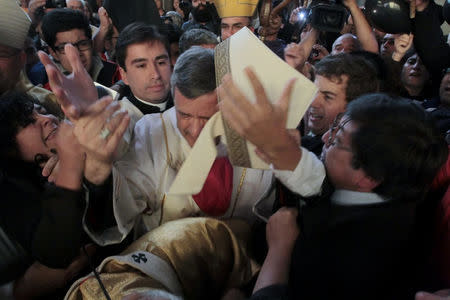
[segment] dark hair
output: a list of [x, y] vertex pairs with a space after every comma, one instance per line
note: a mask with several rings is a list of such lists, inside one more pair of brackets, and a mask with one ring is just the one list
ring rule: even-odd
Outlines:
[[92, 39], [92, 32], [88, 21], [84, 15], [81, 12], [68, 9], [55, 9], [45, 15], [42, 21], [41, 27], [44, 41], [46, 42], [48, 46], [54, 49], [56, 40], [57, 33], [69, 31], [74, 29], [78, 29], [83, 30], [85, 34], [88, 39]]
[[0, 139], [2, 144], [0, 148], [0, 161], [5, 162], [10, 159], [19, 159], [19, 152], [16, 137], [20, 129], [27, 126], [35, 121], [33, 117], [34, 104], [38, 102], [31, 96], [25, 93], [13, 92], [8, 92], [0, 96]]
[[364, 94], [377, 92], [379, 87], [377, 79], [377, 74], [373, 65], [364, 58], [345, 53], [341, 53], [336, 55], [330, 55], [324, 58], [315, 64], [315, 76], [319, 75], [339, 83], [343, 80], [342, 75], [347, 76], [346, 97], [346, 101], [349, 102], [358, 97]]
[[128, 46], [135, 44], [158, 42], [163, 44], [169, 56], [170, 56], [170, 50], [169, 45], [167, 40], [164, 36], [159, 33], [156, 27], [152, 25], [148, 25], [144, 23], [137, 22], [130, 24], [124, 28], [122, 32], [120, 32], [116, 45], [116, 58], [119, 66], [126, 70], [125, 63], [127, 52]]
[[214, 51], [211, 49], [206, 49], [198, 46], [194, 46], [182, 54], [178, 59], [171, 77], [171, 83], [172, 95], [174, 95], [175, 86], [186, 98], [193, 99], [205, 94], [209, 93], [215, 90], [216, 86], [214, 59]]
[[352, 166], [356, 169], [361, 168], [369, 176], [376, 180], [381, 182], [373, 191], [382, 196], [392, 199], [410, 201], [419, 200], [424, 194], [440, 168], [447, 159], [448, 149], [445, 141], [431, 116], [419, 105], [405, 99], [389, 96], [385, 94], [369, 94], [361, 97], [351, 102], [347, 107], [346, 116], [357, 124], [357, 129], [352, 135], [352, 145], [353, 153]]
[[206, 44], [212, 44], [217, 45], [218, 43], [217, 36], [210, 31], [203, 29], [191, 29], [185, 32], [184, 32], [180, 39], [179, 43], [180, 53], [184, 52], [193, 46], [198, 46]]

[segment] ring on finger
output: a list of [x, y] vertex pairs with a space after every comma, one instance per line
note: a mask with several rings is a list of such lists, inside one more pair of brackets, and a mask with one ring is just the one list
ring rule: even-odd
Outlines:
[[109, 136], [111, 132], [110, 131], [107, 127], [104, 127], [100, 132], [99, 134], [101, 139], [106, 140], [108, 136]]

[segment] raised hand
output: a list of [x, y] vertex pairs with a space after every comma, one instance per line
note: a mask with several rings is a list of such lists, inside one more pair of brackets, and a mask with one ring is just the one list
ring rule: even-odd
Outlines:
[[68, 119], [75, 122], [84, 112], [87, 108], [97, 100], [97, 92], [92, 79], [81, 62], [78, 50], [72, 44], [66, 44], [64, 49], [66, 54], [70, 61], [73, 72], [66, 76], [58, 69], [48, 55], [42, 51], [39, 51], [38, 55], [46, 70], [48, 76], [51, 89], [58, 99], [61, 108]]
[[124, 133], [129, 123], [130, 119], [126, 111], [116, 112], [121, 108], [117, 102], [113, 102], [110, 96], [101, 99], [86, 109], [85, 113], [78, 120], [75, 126], [74, 134], [86, 153], [85, 177], [93, 183], [99, 184], [103, 182], [111, 172], [112, 164], [117, 149]]
[[278, 169], [294, 169], [301, 157], [301, 153], [295, 140], [286, 129], [286, 123], [290, 97], [295, 81], [291, 80], [287, 83], [284, 91], [275, 105], [270, 102], [261, 83], [254, 72], [250, 68], [246, 68], [246, 73], [252, 85], [256, 98], [255, 104], [250, 102], [233, 82], [229, 75], [225, 76], [223, 83], [219, 87], [219, 94], [221, 98], [220, 109], [224, 118], [235, 131], [255, 145], [258, 149], [257, 154], [265, 161], [273, 164]]
[[403, 58], [405, 54], [411, 47], [412, 46], [414, 37], [413, 34], [400, 34], [402, 35], [397, 35], [394, 40], [394, 51], [392, 55], [392, 59], [395, 61], [400, 62], [402, 58]]

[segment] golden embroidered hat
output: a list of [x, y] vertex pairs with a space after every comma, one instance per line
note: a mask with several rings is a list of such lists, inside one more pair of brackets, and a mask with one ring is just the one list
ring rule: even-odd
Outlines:
[[16, 0], [0, 0], [0, 44], [3, 45], [18, 49], [23, 49], [26, 37], [27, 37], [28, 31], [31, 24], [30, 18], [28, 16], [20, 7]]
[[220, 17], [220, 18], [233, 17], [252, 17], [255, 11], [256, 7], [258, 3], [258, 0], [214, 0], [214, 4]]

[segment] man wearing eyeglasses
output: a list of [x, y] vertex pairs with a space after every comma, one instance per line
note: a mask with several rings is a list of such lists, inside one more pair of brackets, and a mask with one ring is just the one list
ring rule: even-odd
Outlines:
[[63, 73], [68, 74], [72, 72], [72, 68], [64, 50], [64, 46], [69, 43], [75, 46], [79, 51], [82, 64], [88, 72], [94, 81], [108, 87], [112, 86], [120, 77], [119, 71], [117, 65], [113, 63], [101, 60], [98, 56], [94, 55], [91, 30], [89, 24], [84, 15], [77, 11], [72, 10], [56, 9], [45, 15], [43, 19], [41, 29], [43, 38], [49, 47], [49, 52]]

